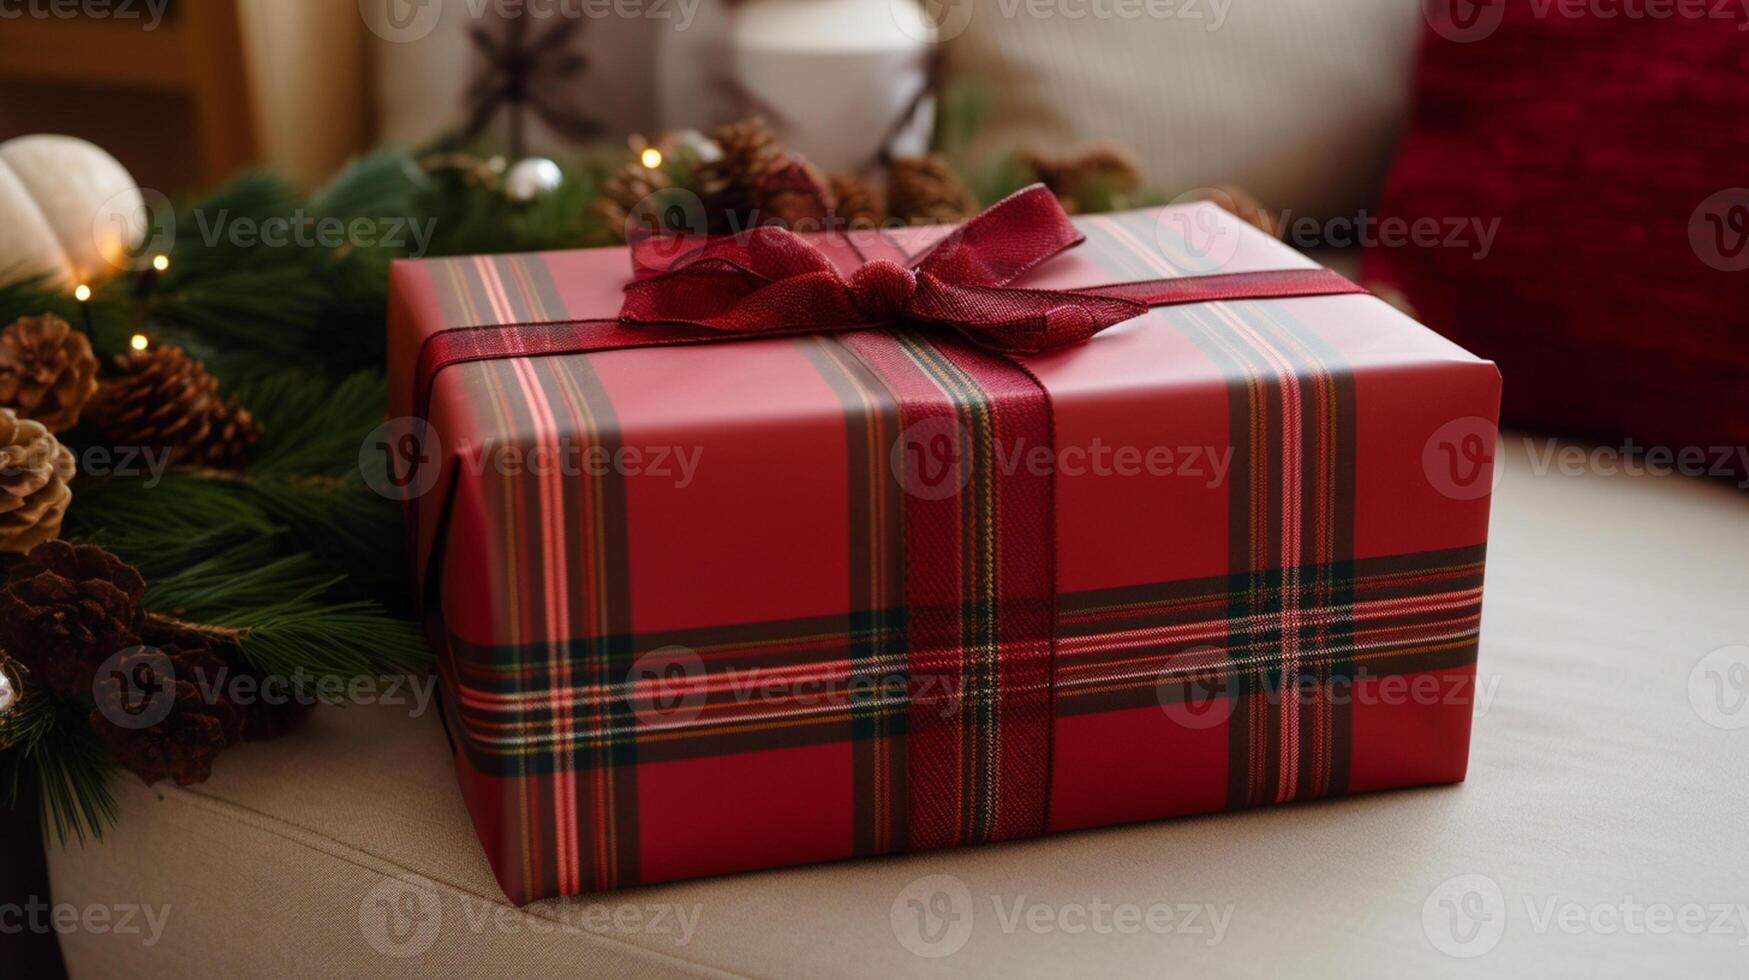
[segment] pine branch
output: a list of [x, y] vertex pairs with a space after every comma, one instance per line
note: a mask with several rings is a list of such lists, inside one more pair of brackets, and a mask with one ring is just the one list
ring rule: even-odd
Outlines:
[[33, 739], [0, 752], [0, 783], [10, 807], [18, 807], [33, 790], [41, 801], [45, 838], [52, 829], [59, 845], [101, 839], [106, 828], [115, 822], [120, 810], [108, 784], [111, 768], [105, 748], [85, 717], [85, 709], [73, 703], [57, 703], [41, 698], [41, 705], [34, 709], [41, 717], [32, 723], [42, 727]]

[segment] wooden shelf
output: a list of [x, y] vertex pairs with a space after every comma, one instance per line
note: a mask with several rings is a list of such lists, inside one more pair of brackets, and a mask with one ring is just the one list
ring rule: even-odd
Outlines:
[[236, 0], [179, 0], [171, 14], [148, 31], [141, 20], [26, 18], [8, 19], [0, 33], [0, 78], [171, 95], [186, 98], [193, 112], [196, 140], [193, 149], [205, 182], [215, 182], [256, 160], [258, 145]]
[[18, 18], [8, 21], [0, 36], [0, 76], [90, 85], [121, 85], [157, 91], [185, 91], [192, 85], [183, 23], [166, 20], [153, 30], [143, 30], [139, 22]]

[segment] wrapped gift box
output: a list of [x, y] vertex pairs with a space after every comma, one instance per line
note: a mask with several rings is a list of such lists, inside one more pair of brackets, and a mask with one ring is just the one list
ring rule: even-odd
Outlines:
[[[619, 313], [633, 268], [625, 248], [400, 262], [392, 272], [390, 330], [393, 415], [415, 417], [429, 464], [409, 488], [414, 551], [438, 642], [443, 698], [461, 787], [494, 870], [510, 899], [522, 901], [702, 875], [960, 844], [1464, 778], [1466, 769], [1499, 379], [1497, 370], [1364, 293], [1192, 303], [1155, 308], [1074, 346], [1034, 355], [997, 356], [935, 331], [896, 328], [795, 334], [712, 343], [552, 354], [530, 338]], [[1026, 273], [1017, 286], [1063, 289], [1315, 265], [1209, 204], [1074, 219], [1087, 241]], [[943, 229], [817, 235], [813, 242], [846, 275], [879, 258], [913, 265]], [[434, 369], [433, 342], [478, 333], [512, 341]]]

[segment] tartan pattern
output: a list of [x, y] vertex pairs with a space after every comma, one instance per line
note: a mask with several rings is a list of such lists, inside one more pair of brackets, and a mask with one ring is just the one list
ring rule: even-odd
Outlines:
[[[620, 659], [606, 669], [621, 680], [602, 688], [542, 689], [552, 675], [520, 648], [470, 644], [452, 635], [442, 680], [456, 698], [459, 745], [479, 770], [523, 776], [561, 759], [610, 759], [592, 751], [600, 745], [636, 743], [642, 762], [695, 758], [839, 741], [876, 742], [901, 736], [909, 702], [905, 661], [896, 655], [876, 663], [865, 651], [902, 647], [903, 630], [845, 630], [838, 616], [640, 634], [619, 645]], [[1066, 594], [1057, 603], [1056, 715], [1071, 716], [1150, 707], [1184, 697], [1244, 699], [1281, 690], [1287, 670], [1278, 655], [1281, 640], [1268, 613], [1236, 630], [1228, 610], [1239, 603], [1261, 604], [1248, 580], [1241, 590], [1228, 590], [1229, 576]], [[1339, 583], [1348, 604], [1307, 610], [1299, 632], [1302, 672], [1329, 661], [1343, 663], [1351, 678], [1403, 675], [1474, 663], [1480, 620], [1484, 550], [1482, 546], [1352, 562], [1350, 578]], [[652, 701], [648, 682], [628, 682], [634, 651], [669, 647], [684, 646], [700, 653], [705, 671], [682, 682], [673, 692], [697, 702], [684, 721], [667, 727], [592, 728], [573, 724], [561, 735], [557, 717], [592, 718], [602, 702]], [[1310, 570], [1258, 575], [1263, 591], [1278, 592], [1286, 579], [1310, 577]], [[1318, 624], [1340, 619], [1351, 626], [1341, 637]], [[872, 618], [897, 622], [903, 610], [892, 609]], [[895, 780], [892, 791], [902, 808], [905, 780]], [[593, 644], [577, 639], [569, 645], [584, 657]], [[1185, 658], [1184, 654], [1213, 649], [1217, 658]], [[1228, 646], [1235, 635], [1247, 637], [1245, 646]]]
[[[487, 845], [508, 894], [528, 901], [650, 881], [640, 871], [639, 771], [644, 766], [836, 743], [849, 747], [853, 823], [844, 857], [1031, 835], [1047, 829], [1048, 771], [1011, 765], [1002, 740], [1050, 758], [1049, 722], [1197, 700], [1229, 705], [1228, 807], [1344, 793], [1352, 744], [1351, 689], [1357, 679], [1473, 665], [1480, 610], [1482, 546], [1355, 560], [1356, 398], [1352, 377], [1335, 351], [1273, 303], [1247, 302], [1178, 307], [1149, 314], [1190, 338], [1225, 373], [1234, 462], [1228, 485], [1228, 574], [1058, 596], [1047, 566], [1036, 609], [1002, 608], [1003, 578], [1030, 550], [1049, 554], [1049, 535], [1026, 550], [996, 545], [1001, 494], [1020, 492], [983, 477], [1005, 432], [992, 407], [1023, 372], [948, 342], [891, 331], [791, 338], [838, 399], [845, 420], [849, 543], [844, 614], [641, 634], [630, 630], [624, 480], [610, 474], [579, 480], [499, 476], [490, 490], [502, 524], [523, 547], [495, 573], [515, 603], [501, 643], [472, 645], [454, 634], [439, 667], [458, 751], [469, 769], [499, 781], [504, 826]], [[499, 425], [611, 448], [618, 436], [611, 401], [585, 355], [493, 361], [481, 367]], [[912, 579], [942, 559], [911, 556], [921, 518], [888, 469], [888, 451], [905, 427], [934, 412], [961, 426], [974, 477], [926, 537], [953, 547], [953, 602], [917, 601]], [[567, 315], [541, 255], [429, 261], [450, 324], [563, 321]], [[1115, 282], [1206, 273], [1195, 254], [1155, 252], [1153, 222], [1140, 214], [1084, 219], [1088, 253]], [[638, 656], [670, 645], [696, 650], [704, 670], [660, 683], [630, 675]], [[945, 664], [915, 643], [921, 618], [936, 617], [953, 655]], [[998, 709], [1029, 689], [1034, 701], [1013, 720]], [[1045, 623], [1045, 639], [1003, 625], [1032, 617]]]
[[[1302, 664], [1302, 644], [1342, 650], [1353, 631], [1351, 595], [1355, 482], [1355, 396], [1353, 383], [1338, 354], [1312, 332], [1268, 303], [1210, 303], [1167, 312], [1207, 356], [1225, 369], [1235, 462], [1229, 489], [1230, 652], [1248, 649], [1267, 637], [1279, 644], [1280, 664], [1253, 666], [1238, 678], [1242, 691], [1266, 694], [1272, 672], [1294, 680], [1279, 687], [1275, 698], [1249, 697], [1231, 723], [1229, 805], [1234, 808], [1342, 793], [1346, 783], [1346, 743], [1352, 734], [1346, 703], [1331, 697], [1332, 685], [1347, 681], [1350, 668], [1342, 657]], [[1185, 247], [1149, 249], [1154, 225], [1144, 215], [1133, 213], [1091, 219], [1108, 234], [1090, 240], [1102, 266], [1119, 279], [1206, 274], [1216, 264]]]

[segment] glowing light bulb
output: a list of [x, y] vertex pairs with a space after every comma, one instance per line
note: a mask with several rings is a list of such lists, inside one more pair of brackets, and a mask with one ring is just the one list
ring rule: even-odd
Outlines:
[[149, 340], [146, 335], [137, 333], [130, 338], [130, 347], [136, 351], [143, 351], [147, 349], [149, 345]]
[[89, 301], [92, 295], [92, 290], [87, 284], [81, 283], [76, 286], [74, 290], [74, 298], [81, 303]]
[[167, 270], [171, 264], [168, 256], [163, 254], [157, 254], [152, 260], [152, 267], [159, 272], [163, 272]]
[[639, 158], [642, 165], [648, 169], [655, 169], [661, 166], [664, 158], [660, 150], [652, 146], [644, 148], [641, 152]]

